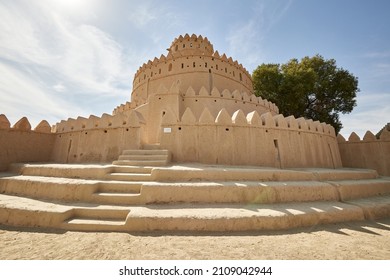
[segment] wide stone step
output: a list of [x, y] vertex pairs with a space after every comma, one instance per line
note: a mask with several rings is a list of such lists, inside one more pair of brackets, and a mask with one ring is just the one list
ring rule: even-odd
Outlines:
[[110, 173], [112, 174], [107, 174], [107, 178], [111, 180], [131, 181], [150, 181], [152, 178], [150, 174], [146, 174], [140, 173], [141, 174], [133, 173]]
[[134, 161], [140, 160], [141, 161], [157, 161], [161, 160], [163, 161], [168, 159], [168, 156], [166, 155], [123, 155], [119, 156], [118, 160], [121, 161], [125, 160]]
[[170, 152], [167, 150], [155, 150], [149, 149], [151, 150], [124, 150], [122, 153], [122, 155], [162, 155], [169, 156]]
[[376, 219], [390, 216], [390, 196], [373, 197], [342, 202], [330, 201], [270, 204], [170, 204], [126, 207], [104, 206], [93, 204], [73, 204], [46, 202], [38, 200], [22, 198], [14, 196], [0, 195], [0, 223], [5, 225], [56, 228], [68, 230], [93, 231], [115, 231], [122, 232], [145, 231], [243, 231], [253, 230], [255, 231], [268, 230], [287, 229], [299, 227], [314, 227], [320, 224]]
[[313, 181], [270, 181], [258, 182], [254, 181], [228, 182], [144, 182], [142, 186], [142, 196], [143, 202], [147, 204], [184, 202], [193, 203], [272, 203], [319, 201], [335, 201], [390, 194], [390, 180], [378, 179], [370, 179], [372, 180], [352, 181], [329, 181], [325, 182]]
[[18, 174], [22, 175], [31, 176], [39, 176], [67, 178], [88, 179], [99, 179], [104, 178], [106, 174], [112, 171], [113, 167], [112, 165], [88, 164], [51, 164], [15, 164], [11, 165], [11, 170]]
[[140, 204], [140, 194], [138, 193], [122, 193], [114, 192], [116, 193], [104, 192], [98, 192], [100, 193], [96, 193], [92, 194], [91, 199], [90, 201], [94, 203], [100, 204], [111, 205], [129, 205]]
[[73, 211], [73, 216], [62, 223], [61, 228], [68, 230], [97, 231], [119, 231], [125, 225], [127, 214], [128, 216], [128, 210], [101, 209], [96, 210], [90, 209], [84, 209], [80, 208]]
[[282, 204], [262, 205], [254, 204], [250, 205], [234, 204], [230, 204], [194, 205], [190, 204], [184, 205], [168, 205], [141, 207], [132, 207], [126, 222], [126, 229], [132, 231], [250, 231], [288, 229], [300, 227], [312, 227], [322, 224], [356, 221], [367, 219], [378, 219], [390, 216], [390, 196], [383, 196], [347, 201], [346, 203], [330, 201], [324, 202], [286, 203]]
[[153, 169], [152, 167], [138, 166], [134, 166], [118, 165], [114, 165], [113, 168], [113, 173], [138, 173], [151, 174], [151, 173]]
[[364, 220], [364, 210], [357, 206], [338, 202], [316, 202], [314, 203], [300, 203], [264, 205], [249, 204], [241, 205], [234, 204], [206, 205], [173, 205], [138, 207], [132, 207], [126, 222], [126, 230], [131, 231], [229, 231], [275, 230], [314, 226], [321, 224]]
[[184, 166], [158, 167], [153, 169], [152, 174], [154, 180], [171, 182], [172, 181], [215, 181], [313, 181], [354, 180], [373, 179], [378, 178], [377, 172], [373, 170], [328, 169], [285, 169], [253, 167], [216, 166], [188, 165]]
[[113, 162], [114, 165], [136, 166], [145, 166], [149, 167], [154, 166], [165, 166], [169, 163], [168, 162], [167, 160], [118, 160]]
[[139, 194], [141, 190], [142, 185], [143, 184], [138, 182], [124, 181], [105, 181], [99, 183], [99, 188], [98, 186], [97, 192], [118, 193], [128, 193]]

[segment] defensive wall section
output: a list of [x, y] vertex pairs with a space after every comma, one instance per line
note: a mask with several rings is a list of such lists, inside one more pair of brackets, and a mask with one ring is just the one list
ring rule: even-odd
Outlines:
[[54, 145], [55, 137], [51, 132], [51, 128], [47, 121], [40, 122], [36, 128], [32, 130], [29, 121], [25, 117], [21, 119], [11, 127], [10, 123], [5, 115], [1, 114], [0, 117], [0, 171], [6, 171], [11, 163], [20, 162], [49, 162]]
[[339, 148], [342, 160], [342, 163], [344, 167], [375, 169], [381, 176], [390, 176], [390, 131], [383, 129], [378, 139], [371, 131], [367, 131], [361, 141], [358, 135], [354, 132], [349, 136], [348, 141], [340, 134], [337, 136]]
[[56, 124], [53, 128], [53, 132], [55, 132], [55, 137], [54, 148], [51, 157], [51, 161], [60, 163], [107, 162], [111, 162], [119, 157], [123, 150], [130, 149], [140, 149], [141, 145], [140, 139], [142, 123], [134, 110], [127, 114], [118, 114], [114, 116], [103, 114], [100, 118], [96, 116], [92, 115], [88, 118], [79, 117], [76, 119], [69, 119]]
[[189, 107], [178, 122], [173, 114], [167, 113], [163, 118], [162, 123], [161, 146], [171, 151], [173, 161], [182, 162], [197, 162], [211, 164], [246, 165], [268, 166], [281, 168], [302, 167], [317, 167], [338, 168], [343, 167], [338, 149], [334, 128], [327, 124], [302, 118], [296, 119], [292, 116], [286, 118], [282, 115], [273, 116], [270, 112], [260, 115], [255, 111], [245, 115], [241, 109], [231, 115], [223, 108], [215, 118], [206, 107], [198, 120]]

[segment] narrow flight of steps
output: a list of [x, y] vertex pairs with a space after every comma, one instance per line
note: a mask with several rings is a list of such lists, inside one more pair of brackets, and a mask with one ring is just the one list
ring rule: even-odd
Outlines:
[[15, 165], [11, 169], [14, 174], [0, 174], [0, 224], [19, 226], [41, 227], [85, 231], [121, 231], [125, 232], [158, 230], [167, 231], [232, 231], [286, 229], [298, 227], [313, 227], [320, 224], [390, 217], [390, 177], [379, 177], [374, 170], [348, 169], [285, 169], [250, 167], [239, 167], [195, 164], [162, 166], [93, 165], [31, 164]]
[[167, 150], [159, 149], [159, 145], [150, 145], [145, 147], [141, 150], [124, 150], [120, 156], [119, 156], [118, 160], [113, 162], [114, 165], [141, 166], [166, 166], [170, 162], [171, 156], [170, 152]]

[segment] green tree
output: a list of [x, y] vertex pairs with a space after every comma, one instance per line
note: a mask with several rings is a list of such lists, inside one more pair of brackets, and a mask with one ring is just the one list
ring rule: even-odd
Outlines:
[[338, 68], [334, 59], [327, 60], [319, 55], [312, 57], [303, 57], [300, 62], [296, 59], [292, 59], [285, 64], [263, 64], [257, 67], [253, 73], [252, 77], [255, 94], [276, 104], [285, 116], [292, 115], [296, 117], [303, 117], [328, 123], [334, 127], [337, 133], [341, 130], [342, 125], [339, 119], [339, 113], [343, 114], [350, 113], [356, 105], [356, 93], [359, 91], [358, 86], [358, 79], [346, 70]]

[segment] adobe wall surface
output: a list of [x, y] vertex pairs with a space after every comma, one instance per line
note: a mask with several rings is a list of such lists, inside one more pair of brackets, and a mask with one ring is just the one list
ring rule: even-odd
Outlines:
[[188, 107], [198, 120], [206, 107], [215, 119], [221, 109], [225, 109], [231, 115], [240, 108], [246, 114], [255, 110], [260, 115], [269, 111], [273, 115], [278, 114], [278, 109], [274, 104], [254, 95], [249, 95], [245, 92], [240, 92], [237, 90], [231, 92], [227, 89], [220, 91], [215, 87], [211, 92], [202, 87], [197, 93], [191, 86], [184, 93], [180, 89], [180, 80], [171, 85], [168, 91], [164, 86], [160, 87], [158, 92], [149, 97], [148, 103], [134, 109], [144, 117], [146, 123], [145, 128], [145, 134], [143, 138], [143, 142], [152, 144], [160, 142], [160, 129], [163, 116], [169, 111], [178, 121]]
[[121, 114], [114, 116], [104, 114], [101, 118], [91, 115], [88, 119], [80, 117], [76, 119], [69, 119], [57, 124], [54, 129], [56, 133], [53, 152], [50, 159], [54, 162], [67, 163], [74, 163], [93, 162], [97, 163], [110, 162], [117, 159], [124, 149], [140, 149], [140, 143], [141, 125], [135, 112], [133, 111], [127, 115]]
[[6, 171], [11, 163], [28, 162], [48, 162], [54, 145], [54, 139], [55, 135], [50, 132], [50, 127], [47, 122], [43, 121], [33, 130], [31, 130], [31, 126], [26, 118], [23, 118], [11, 128], [7, 119], [4, 115], [0, 115], [0, 171]]
[[180, 162], [198, 162], [212, 164], [247, 165], [267, 166], [280, 168], [301, 167], [317, 167], [338, 168], [342, 167], [338, 146], [333, 127], [326, 124], [303, 119], [296, 119], [292, 116], [286, 118], [281, 115], [272, 116], [270, 112], [260, 115], [255, 111], [245, 115], [242, 110], [236, 111], [232, 116], [223, 108], [215, 119], [206, 107], [198, 120], [190, 109], [187, 109], [178, 122], [173, 114], [168, 113], [163, 117], [161, 131], [161, 146], [171, 151], [173, 161]]
[[378, 140], [370, 131], [367, 131], [362, 140], [359, 137], [356, 133], [352, 133], [347, 141], [340, 135], [337, 136], [342, 162], [344, 167], [375, 169], [381, 176], [390, 176], [390, 132], [387, 130], [383, 130]]

